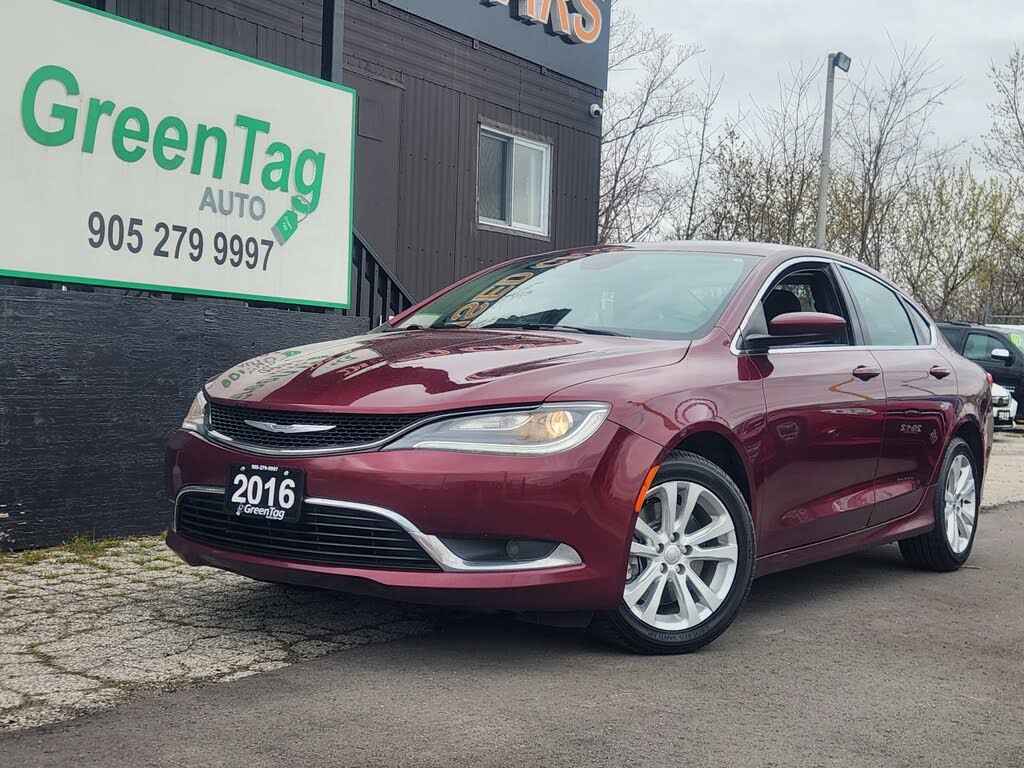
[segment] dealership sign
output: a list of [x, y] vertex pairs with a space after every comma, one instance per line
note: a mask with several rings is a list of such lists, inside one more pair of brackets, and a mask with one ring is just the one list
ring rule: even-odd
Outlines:
[[0, 159], [7, 178], [0, 195], [5, 224], [0, 273], [5, 275], [346, 308], [349, 302], [355, 95], [351, 90], [58, 0], [15, 0], [0, 31]]
[[[596, 0], [511, 0], [511, 4], [520, 20], [533, 24], [541, 24], [549, 27], [552, 33], [568, 39], [575, 43], [593, 44], [600, 39], [604, 23], [601, 9]], [[484, 4], [494, 6], [510, 6], [510, 0], [483, 0]]]
[[609, 29], [611, 0], [384, 0], [389, 4], [601, 90], [607, 88], [609, 53]]

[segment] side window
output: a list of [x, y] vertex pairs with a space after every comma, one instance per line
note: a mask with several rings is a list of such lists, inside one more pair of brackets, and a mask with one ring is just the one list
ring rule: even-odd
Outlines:
[[970, 333], [967, 338], [964, 350], [964, 356], [971, 360], [980, 361], [988, 361], [989, 357], [988, 346], [988, 340], [991, 338], [985, 334], [975, 333]]
[[[850, 317], [841, 301], [832, 277], [828, 269], [815, 267], [810, 269], [800, 269], [786, 274], [775, 283], [762, 299], [761, 303], [766, 324], [779, 315], [794, 312], [816, 312], [832, 314], [845, 318], [849, 326]], [[850, 332], [848, 327], [839, 341], [843, 344], [850, 344]], [[833, 341], [823, 343], [833, 344]]]
[[1011, 353], [1011, 360], [1013, 353], [1005, 341], [985, 333], [970, 333], [965, 344], [964, 356], [977, 362], [984, 362], [988, 363], [993, 361], [991, 354], [994, 349], [1005, 349]]
[[908, 314], [897, 294], [881, 283], [856, 270], [840, 267], [861, 311], [862, 323], [868, 335], [870, 344], [874, 346], [916, 346], [918, 343]]
[[904, 305], [912, 323], [913, 329], [919, 345], [928, 345], [932, 342], [930, 325], [924, 317], [913, 305], [904, 300]]

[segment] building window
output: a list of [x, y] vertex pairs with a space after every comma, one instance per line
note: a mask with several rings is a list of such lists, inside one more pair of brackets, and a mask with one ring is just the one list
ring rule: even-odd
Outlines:
[[547, 236], [549, 227], [549, 209], [551, 190], [551, 146], [488, 128], [481, 128], [479, 146], [479, 217], [482, 224], [518, 230], [536, 235]]

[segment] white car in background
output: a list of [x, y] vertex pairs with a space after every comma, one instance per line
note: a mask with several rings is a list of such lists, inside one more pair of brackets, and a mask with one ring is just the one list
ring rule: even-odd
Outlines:
[[997, 384], [993, 384], [992, 388], [994, 421], [996, 428], [1013, 429], [1016, 417], [1018, 407], [1018, 403], [1007, 389]]

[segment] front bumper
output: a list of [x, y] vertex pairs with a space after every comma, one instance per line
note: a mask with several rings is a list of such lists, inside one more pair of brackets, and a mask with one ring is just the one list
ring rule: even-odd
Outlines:
[[[376, 509], [402, 521], [440, 568], [430, 572], [328, 565], [236, 551], [230, 545], [203, 543], [181, 533], [173, 520], [167, 544], [191, 565], [210, 565], [261, 580], [302, 584], [420, 602], [515, 610], [590, 610], [612, 608], [620, 601], [637, 494], [648, 471], [660, 454], [660, 446], [608, 421], [588, 441], [571, 451], [546, 457], [513, 457], [417, 450], [361, 453], [292, 459], [275, 459], [275, 463], [306, 469], [306, 499]], [[172, 436], [166, 455], [167, 487], [172, 499], [191, 486], [224, 487], [229, 465], [257, 458], [184, 430]], [[543, 540], [564, 543], [549, 563], [465, 569], [440, 542], [442, 536]]]

